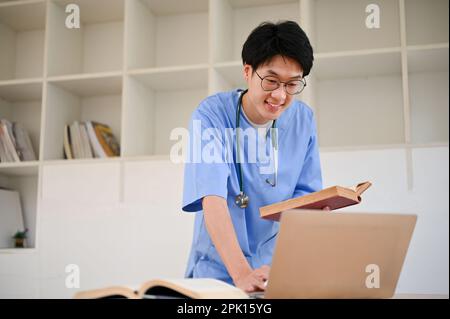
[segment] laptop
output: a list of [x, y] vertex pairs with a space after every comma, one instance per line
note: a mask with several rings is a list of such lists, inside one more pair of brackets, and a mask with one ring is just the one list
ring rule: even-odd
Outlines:
[[395, 214], [322, 212], [303, 210], [290, 210], [282, 213], [280, 229], [277, 240], [266, 290], [263, 294], [259, 293], [251, 294], [253, 298], [385, 298], [391, 298], [394, 294], [417, 219], [417, 215], [407, 215]]

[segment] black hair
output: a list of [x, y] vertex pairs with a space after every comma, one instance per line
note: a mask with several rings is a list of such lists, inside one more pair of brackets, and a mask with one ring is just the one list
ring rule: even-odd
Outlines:
[[299, 63], [303, 70], [303, 76], [308, 75], [313, 65], [313, 49], [306, 34], [296, 22], [292, 21], [280, 21], [276, 23], [268, 22], [262, 23], [252, 31], [243, 45], [242, 54], [242, 58], [243, 64], [247, 64], [251, 65], [254, 72], [260, 66], [271, 60], [275, 56], [279, 55], [290, 58]]

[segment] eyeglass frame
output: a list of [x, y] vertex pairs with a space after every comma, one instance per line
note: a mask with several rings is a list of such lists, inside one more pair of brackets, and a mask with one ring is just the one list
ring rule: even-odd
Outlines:
[[[262, 77], [260, 76], [256, 70], [255, 71], [255, 72], [260, 79], [261, 81], [261, 87], [264, 91], [269, 92], [271, 92], [277, 90], [279, 87], [280, 89], [281, 84], [284, 84], [284, 92], [285, 90], [286, 94], [293, 95], [297, 95], [301, 93], [307, 85], [306, 79], [303, 77], [299, 80], [291, 80], [286, 82], [280, 81], [278, 78], [277, 80], [279, 83], [278, 87], [272, 90], [268, 90], [264, 89], [263, 84], [262, 84], [264, 79], [268, 77], [272, 77], [276, 78], [277, 77], [273, 75], [269, 75]], [[286, 88], [286, 84], [293, 81], [299, 81], [303, 83], [304, 84], [302, 89], [300, 91], [293, 94], [289, 93]]]

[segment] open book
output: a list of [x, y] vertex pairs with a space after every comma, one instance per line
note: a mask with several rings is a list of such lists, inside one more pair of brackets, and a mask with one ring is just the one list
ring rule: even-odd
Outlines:
[[335, 186], [331, 187], [299, 197], [280, 202], [265, 206], [260, 208], [260, 217], [271, 220], [279, 221], [282, 212], [291, 209], [317, 209], [321, 210], [328, 206], [332, 210], [333, 210], [361, 203], [361, 196], [363, 192], [372, 185], [369, 181], [360, 183], [354, 187], [349, 187]]
[[76, 299], [89, 299], [112, 298], [146, 299], [163, 298], [181, 298], [204, 299], [226, 299], [249, 298], [249, 296], [242, 290], [222, 281], [208, 278], [189, 279], [157, 279], [146, 282], [136, 289], [124, 286], [116, 286], [79, 292], [73, 297]]

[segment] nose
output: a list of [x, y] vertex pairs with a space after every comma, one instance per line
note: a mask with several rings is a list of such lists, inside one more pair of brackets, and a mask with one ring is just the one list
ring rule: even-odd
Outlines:
[[273, 98], [281, 104], [283, 104], [286, 98], [287, 94], [284, 85], [286, 84], [282, 83], [281, 84], [277, 89], [272, 91], [271, 94]]

